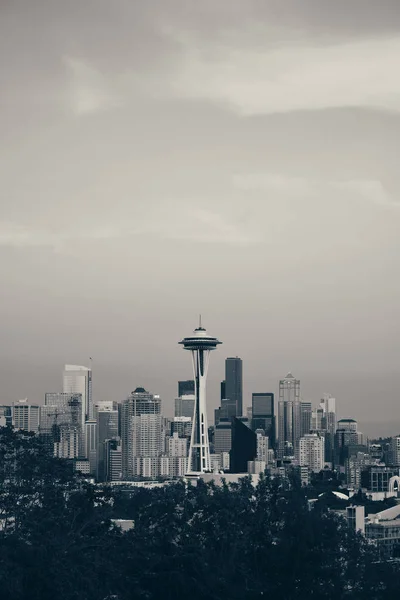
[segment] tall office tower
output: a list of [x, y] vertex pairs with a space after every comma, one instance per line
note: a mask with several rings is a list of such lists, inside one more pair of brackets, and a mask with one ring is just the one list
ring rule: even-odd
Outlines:
[[187, 438], [181, 438], [176, 431], [172, 436], [168, 438], [168, 456], [173, 457], [187, 457], [188, 451], [188, 442]]
[[[183, 381], [178, 381], [178, 397], [190, 395], [194, 395], [195, 393], [195, 387], [194, 380], [187, 380]], [[186, 416], [184, 415], [175, 415], [178, 416]]]
[[120, 440], [116, 439], [109, 439], [104, 442], [104, 473], [105, 481], [118, 481], [122, 479], [122, 453], [121, 444]]
[[154, 460], [159, 458], [163, 451], [162, 418], [161, 414], [141, 414], [132, 416], [131, 421], [132, 454], [133, 460], [133, 476], [142, 476], [153, 477], [158, 475], [158, 461]]
[[214, 453], [216, 454], [229, 453], [231, 449], [232, 443], [232, 424], [231, 419], [221, 419], [215, 427], [214, 436]]
[[210, 351], [215, 350], [218, 344], [222, 344], [215, 338], [208, 336], [206, 331], [201, 325], [201, 320], [199, 326], [194, 332], [192, 336], [185, 338], [179, 343], [183, 345], [184, 349], [191, 351], [194, 375], [195, 387], [195, 407], [191, 440], [189, 452], [188, 470], [188, 474], [198, 474], [211, 471], [206, 404], [206, 381], [209, 363]]
[[133, 460], [134, 456], [133, 451], [133, 439], [132, 435], [133, 425], [132, 418], [142, 415], [161, 415], [161, 400], [159, 396], [151, 394], [141, 387], [137, 387], [121, 404], [121, 433], [122, 455], [122, 470], [124, 479], [129, 479], [133, 477]]
[[[82, 395], [79, 393], [45, 393], [45, 404], [41, 407], [39, 433], [49, 450], [51, 450], [58, 456], [64, 458], [85, 458], [84, 433], [81, 422], [82, 410]], [[66, 451], [71, 451], [71, 456], [66, 455]], [[61, 445], [61, 436], [65, 442]]]
[[175, 417], [189, 417], [193, 420], [195, 401], [195, 397], [194, 393], [192, 394], [183, 395], [175, 399]]
[[324, 449], [324, 437], [317, 433], [303, 435], [300, 439], [299, 447], [300, 451], [299, 456], [299, 466], [306, 466], [313, 472], [318, 472], [323, 470], [325, 462]]
[[97, 460], [96, 477], [98, 481], [106, 481], [106, 476], [105, 463], [106, 459], [105, 452], [106, 451], [105, 444], [106, 440], [114, 439], [118, 437], [118, 410], [97, 410], [96, 421], [97, 425], [96, 429], [97, 437], [96, 443], [97, 449]]
[[220, 384], [220, 400], [222, 403], [222, 400], [226, 398], [226, 382], [224, 379]]
[[237, 405], [236, 400], [232, 400], [228, 398], [221, 400], [220, 414], [220, 418], [226, 419], [231, 419], [231, 418], [236, 416], [237, 414]]
[[85, 421], [94, 418], [93, 410], [92, 391], [92, 373], [91, 369], [84, 366], [74, 365], [65, 365], [63, 376], [63, 393], [80, 393], [82, 396], [82, 419], [81, 417], [82, 430], [84, 430]]
[[84, 439], [85, 447], [84, 454], [86, 459], [89, 460], [90, 470], [90, 474], [96, 475], [97, 469], [97, 420], [94, 419], [86, 421], [85, 426], [85, 434]]
[[319, 407], [320, 408], [317, 408], [312, 411], [311, 422], [311, 430], [314, 431], [323, 431], [325, 430], [324, 419], [324, 413], [323, 408]]
[[170, 425], [170, 432], [172, 437], [176, 432], [181, 438], [185, 438], [190, 441], [192, 430], [192, 418], [188, 417], [174, 417], [174, 419]]
[[335, 465], [344, 465], [346, 459], [349, 455], [349, 447], [354, 447], [359, 446], [359, 436], [357, 422], [353, 419], [340, 419], [337, 424], [337, 429], [335, 435], [335, 441], [334, 445], [335, 451], [334, 455]]
[[227, 358], [225, 362], [225, 398], [235, 403], [236, 411], [235, 415], [229, 415], [239, 417], [243, 415], [243, 373], [242, 360], [238, 357], [233, 358]]
[[273, 448], [275, 447], [275, 428], [274, 405], [274, 393], [252, 393], [252, 408], [251, 427], [254, 432], [258, 429], [264, 430], [265, 434], [269, 439], [269, 446]]
[[336, 415], [336, 400], [329, 394], [325, 393], [320, 403], [320, 408], [323, 411], [322, 428], [325, 432], [325, 461], [331, 463], [334, 461], [334, 441], [335, 437], [337, 420]]
[[28, 399], [22, 399], [13, 403], [13, 428], [38, 433], [39, 429], [40, 413], [40, 409], [39, 405], [29, 404]]
[[232, 432], [232, 437], [230, 455], [230, 473], [247, 473], [247, 466], [249, 461], [253, 461], [257, 454], [257, 435], [240, 419], [233, 417], [231, 422]]
[[305, 402], [301, 401], [300, 404], [300, 436], [302, 437], [307, 434], [309, 434], [311, 429], [312, 413], [312, 402]]
[[278, 422], [278, 458], [289, 457], [294, 457], [298, 458], [301, 420], [300, 397], [300, 380], [295, 379], [290, 372], [286, 377], [279, 382]]

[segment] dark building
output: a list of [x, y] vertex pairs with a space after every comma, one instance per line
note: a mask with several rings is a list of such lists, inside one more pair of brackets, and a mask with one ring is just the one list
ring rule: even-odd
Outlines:
[[195, 389], [194, 380], [187, 380], [185, 381], [178, 381], [178, 397], [180, 397], [184, 395], [194, 395], [195, 393]]
[[227, 358], [225, 362], [225, 398], [235, 403], [236, 409], [236, 413], [234, 416], [243, 416], [243, 384], [242, 361], [238, 356], [233, 358]]
[[399, 467], [392, 467], [384, 465], [373, 465], [361, 472], [361, 487], [366, 489], [371, 492], [389, 492], [389, 481], [392, 477], [400, 475], [400, 471]]
[[251, 427], [254, 432], [258, 429], [261, 429], [265, 431], [265, 435], [269, 438], [269, 445], [271, 448], [275, 448], [275, 428], [274, 405], [274, 393], [252, 393], [252, 422]]
[[257, 436], [248, 426], [243, 420], [233, 417], [231, 421], [231, 439], [230, 462], [230, 473], [247, 473], [248, 469], [248, 461], [253, 461], [257, 454]]
[[312, 406], [311, 402], [300, 402], [300, 436], [302, 437], [310, 433], [311, 427], [312, 410]]
[[226, 382], [224, 379], [220, 384], [220, 399], [222, 403], [222, 400], [226, 398]]

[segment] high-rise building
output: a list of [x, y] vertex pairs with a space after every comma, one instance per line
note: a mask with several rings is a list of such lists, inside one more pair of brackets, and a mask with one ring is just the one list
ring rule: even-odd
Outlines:
[[225, 364], [225, 398], [235, 404], [235, 415], [229, 415], [232, 416], [236, 416], [241, 417], [243, 414], [243, 371], [242, 360], [238, 357], [231, 357], [226, 359]]
[[279, 382], [278, 422], [278, 458], [290, 457], [294, 457], [298, 458], [301, 427], [300, 387], [300, 380], [295, 379], [291, 373], [288, 373], [286, 377]]
[[323, 470], [325, 462], [325, 441], [323, 437], [317, 433], [309, 433], [300, 438], [300, 460], [299, 458], [300, 467], [308, 467], [312, 471], [318, 473]]
[[[191, 395], [191, 396], [195, 394], [195, 386], [193, 378], [192, 380], [178, 381], [178, 397], [187, 396], [187, 395]], [[178, 416], [187, 416], [185, 415], [175, 415]]]
[[[49, 450], [59, 457], [73, 459], [78, 458], [85, 458], [84, 431], [81, 424], [82, 408], [82, 395], [79, 393], [45, 393], [45, 404], [41, 407], [39, 431], [41, 437]], [[69, 451], [72, 455], [67, 455]]]
[[[344, 466], [346, 458], [349, 456], [349, 447], [355, 447], [359, 446], [359, 436], [357, 422], [353, 419], [346, 418], [338, 421], [334, 444], [335, 452], [334, 456], [335, 460], [335, 465], [340, 465]], [[361, 451], [360, 447], [357, 451]]]
[[226, 398], [226, 382], [224, 379], [220, 384], [220, 400], [222, 403], [222, 400]]
[[91, 474], [95, 475], [97, 471], [97, 419], [86, 421], [85, 426], [85, 434], [84, 438], [85, 446], [85, 457], [88, 461], [89, 459], [90, 471]]
[[247, 473], [247, 466], [249, 461], [253, 461], [257, 454], [257, 436], [240, 418], [233, 417], [231, 421], [231, 428], [232, 432], [231, 437], [230, 464], [230, 473]]
[[181, 438], [176, 431], [172, 436], [168, 438], [168, 456], [173, 457], [187, 457], [188, 453], [188, 442], [187, 438]]
[[104, 442], [104, 467], [105, 481], [118, 481], [122, 479], [122, 453], [121, 444], [120, 440], [116, 439], [109, 439]]
[[259, 429], [263, 430], [269, 439], [269, 446], [273, 448], [275, 447], [275, 428], [274, 405], [274, 393], [253, 393], [252, 396], [251, 425], [252, 430], [255, 431]]
[[[148, 392], [144, 388], [139, 387], [132, 392], [128, 398], [121, 403], [121, 432], [122, 454], [122, 470], [124, 479], [131, 479], [134, 475], [134, 466], [133, 462], [135, 449], [133, 443], [133, 418], [143, 415], [161, 415], [161, 398]], [[138, 426], [136, 421], [135, 427]]]
[[311, 429], [312, 413], [312, 402], [306, 402], [300, 401], [300, 436], [302, 437], [307, 434], [309, 434]]
[[13, 428], [38, 433], [39, 429], [40, 411], [39, 405], [29, 404], [28, 399], [22, 399], [13, 403]]
[[106, 481], [106, 471], [105, 464], [107, 459], [106, 456], [107, 448], [105, 444], [106, 440], [116, 439], [118, 436], [118, 410], [97, 410], [96, 421], [97, 425], [96, 428], [97, 438], [96, 442], [97, 450], [97, 481]]
[[256, 430], [257, 442], [257, 453], [256, 457], [258, 461], [264, 461], [268, 465], [269, 459], [269, 438], [265, 434], [263, 430]]
[[202, 327], [200, 322], [199, 327], [194, 331], [192, 336], [185, 338], [179, 343], [183, 345], [184, 349], [190, 351], [192, 355], [192, 360], [195, 377], [195, 407], [191, 440], [189, 451], [188, 470], [188, 474], [202, 473], [211, 471], [210, 453], [208, 433], [208, 429], [206, 405], [206, 383], [209, 361], [210, 351], [215, 350], [217, 346], [220, 342], [215, 338], [208, 336], [206, 330]]
[[192, 429], [192, 418], [188, 417], [175, 417], [171, 424], [170, 432], [172, 436], [176, 432], [179, 436], [179, 437], [188, 439], [190, 441]]
[[163, 449], [162, 424], [162, 418], [161, 414], [140, 414], [132, 417], [132, 454], [134, 459], [139, 457], [144, 458], [155, 458], [161, 456]]
[[175, 399], [175, 417], [189, 417], [193, 420], [195, 401], [195, 394], [185, 394]]
[[227, 419], [221, 418], [219, 422], [215, 427], [214, 438], [214, 454], [230, 453], [231, 448], [232, 444], [232, 424], [231, 419]]
[[323, 428], [325, 432], [325, 458], [326, 462], [333, 463], [334, 461], [334, 442], [337, 423], [336, 412], [336, 400], [329, 394], [325, 393], [320, 403], [320, 407], [323, 411]]
[[395, 436], [390, 439], [389, 457], [389, 461], [390, 465], [395, 466], [400, 466], [400, 436]]
[[93, 419], [94, 416], [93, 411], [92, 388], [92, 373], [91, 369], [84, 366], [74, 365], [65, 365], [63, 376], [63, 393], [78, 393], [82, 395], [82, 415], [81, 419], [82, 431], [84, 428], [85, 420]]

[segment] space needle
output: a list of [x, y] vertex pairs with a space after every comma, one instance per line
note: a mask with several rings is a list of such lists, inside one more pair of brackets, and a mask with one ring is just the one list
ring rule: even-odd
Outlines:
[[217, 346], [222, 343], [218, 339], [208, 335], [206, 329], [202, 327], [200, 315], [199, 327], [194, 330], [192, 336], [184, 338], [179, 344], [182, 344], [185, 350], [191, 351], [195, 386], [195, 403], [188, 463], [188, 471], [187, 475], [199, 475], [203, 473], [211, 471], [210, 452], [209, 446], [208, 429], [206, 406], [206, 381], [210, 355], [210, 351], [215, 350]]

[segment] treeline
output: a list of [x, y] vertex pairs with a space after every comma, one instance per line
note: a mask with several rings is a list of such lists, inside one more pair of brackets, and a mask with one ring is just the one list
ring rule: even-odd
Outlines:
[[[320, 505], [310, 511], [304, 491], [295, 479], [287, 483], [277, 479], [263, 478], [255, 489], [247, 478], [236, 485], [218, 487], [203, 484], [188, 488], [182, 483], [152, 490], [138, 488], [133, 494], [116, 493], [90, 485], [73, 473], [67, 462], [50, 457], [35, 436], [1, 428], [0, 433], [0, 597], [4, 600], [180, 600], [250, 600], [270, 597], [276, 599], [386, 599], [399, 591], [399, 572], [395, 563], [377, 563], [374, 548], [348, 528], [346, 522]], [[112, 521], [116, 518], [134, 519], [135, 527], [124, 534]]]

